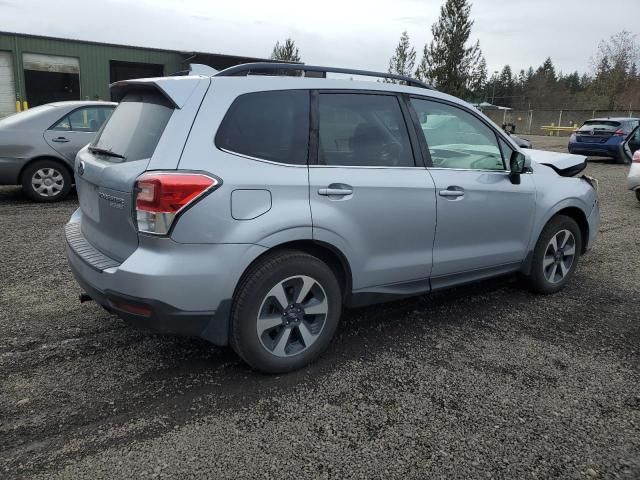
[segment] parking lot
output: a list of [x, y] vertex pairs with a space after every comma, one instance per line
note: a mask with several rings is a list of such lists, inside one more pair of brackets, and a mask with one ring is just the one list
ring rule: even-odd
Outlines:
[[[135, 330], [92, 303], [79, 304], [79, 289], [67, 268], [62, 227], [78, 204], [76, 198], [49, 205], [30, 203], [17, 187], [0, 187], [0, 373], [0, 478], [290, 478], [623, 478], [640, 479], [640, 204], [625, 187], [628, 167], [594, 159], [586, 172], [600, 180], [602, 225], [594, 250], [582, 258], [576, 275], [565, 290], [553, 296], [537, 296], [522, 289], [516, 278], [505, 278], [422, 297], [347, 312], [329, 351], [314, 365], [292, 374], [276, 377], [253, 373], [229, 350], [216, 348], [200, 340], [160, 336]], [[534, 146], [565, 151], [567, 138], [533, 137]]]

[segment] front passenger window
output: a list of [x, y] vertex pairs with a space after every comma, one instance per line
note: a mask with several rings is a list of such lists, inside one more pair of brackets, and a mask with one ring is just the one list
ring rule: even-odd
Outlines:
[[416, 112], [429, 149], [434, 167], [443, 168], [492, 170], [505, 170], [503, 157], [494, 131], [469, 112], [457, 107], [434, 101], [414, 98], [410, 100]]

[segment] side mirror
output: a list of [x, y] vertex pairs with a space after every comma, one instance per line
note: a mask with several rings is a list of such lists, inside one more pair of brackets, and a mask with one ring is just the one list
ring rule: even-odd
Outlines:
[[527, 158], [524, 154], [518, 151], [513, 151], [510, 160], [510, 179], [513, 184], [520, 184], [521, 180], [520, 175], [526, 171], [530, 163]]
[[513, 151], [510, 160], [510, 170], [512, 174], [520, 174], [525, 172], [526, 166], [526, 156], [522, 153], [517, 151]]

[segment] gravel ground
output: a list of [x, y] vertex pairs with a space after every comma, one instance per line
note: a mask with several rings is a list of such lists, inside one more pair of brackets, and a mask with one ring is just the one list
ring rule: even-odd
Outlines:
[[[164, 337], [133, 330], [92, 303], [78, 304], [78, 291], [64, 259], [62, 226], [76, 207], [76, 198], [54, 205], [32, 204], [15, 187], [0, 187], [0, 229], [2, 241], [0, 309], [0, 478], [292, 478], [640, 478], [640, 380], [638, 308], [640, 291], [640, 205], [625, 187], [627, 167], [593, 160], [587, 172], [600, 180], [602, 225], [595, 248], [582, 259], [574, 279], [562, 293], [544, 297], [526, 292], [515, 279], [500, 279], [429, 296], [347, 312], [329, 351], [311, 367], [280, 378], [252, 372], [230, 352], [193, 339]], [[566, 139], [532, 138], [537, 147], [564, 150]]]

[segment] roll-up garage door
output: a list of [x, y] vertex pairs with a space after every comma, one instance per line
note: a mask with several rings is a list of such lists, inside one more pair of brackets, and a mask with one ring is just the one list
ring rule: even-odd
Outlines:
[[72, 100], [80, 100], [80, 84], [79, 80], [80, 68], [78, 58], [29, 53], [23, 53], [23, 62], [25, 77], [26, 95], [30, 105], [34, 106], [57, 101]]
[[14, 73], [13, 69], [11, 52], [0, 51], [0, 117], [6, 116], [15, 112], [15, 103], [16, 99], [15, 92]]

